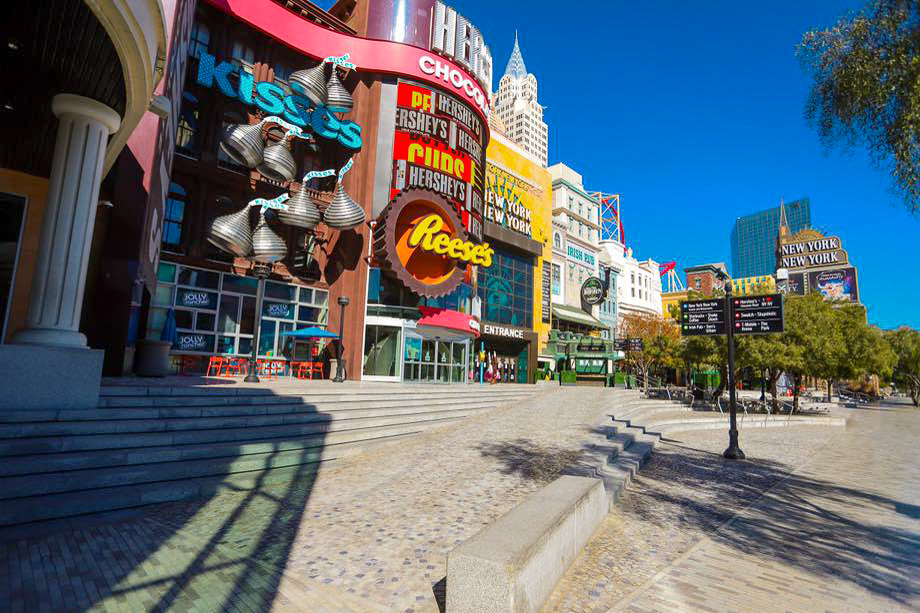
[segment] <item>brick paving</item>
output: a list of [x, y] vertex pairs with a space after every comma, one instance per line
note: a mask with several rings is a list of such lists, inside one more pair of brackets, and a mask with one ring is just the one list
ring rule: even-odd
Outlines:
[[871, 408], [834, 411], [850, 419], [847, 430], [809, 427], [742, 433], [742, 446], [751, 461], [737, 464], [724, 462], [718, 455], [726, 444], [724, 432], [691, 431], [671, 434], [631, 487], [625, 500], [608, 518], [562, 580], [543, 611], [632, 613], [719, 612], [895, 612], [920, 610], [920, 468], [915, 447], [920, 433], [920, 412], [907, 408], [890, 410]]
[[12, 612], [119, 612], [166, 611], [189, 612], [350, 611], [359, 613], [439, 611], [435, 596], [443, 591], [447, 552], [555, 477], [579, 456], [614, 399], [610, 391], [599, 388], [548, 388], [532, 399], [475, 416], [458, 423], [361, 456], [352, 464], [301, 474], [292, 486], [267, 485], [248, 491], [223, 493], [212, 498], [150, 507], [138, 517], [115, 523], [81, 527], [12, 543], [0, 543], [0, 599]]

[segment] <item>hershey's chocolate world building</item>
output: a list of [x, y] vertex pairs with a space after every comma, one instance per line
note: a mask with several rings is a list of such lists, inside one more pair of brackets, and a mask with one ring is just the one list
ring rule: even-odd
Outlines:
[[[314, 325], [343, 335], [321, 347], [329, 363], [344, 357], [347, 379], [470, 381], [475, 339], [481, 333], [477, 278], [499, 259], [483, 226], [491, 57], [479, 31], [449, 7], [434, 1], [341, 0], [326, 13], [308, 2], [261, 0], [164, 1], [150, 3], [155, 36], [136, 45], [134, 65], [102, 75], [97, 52], [124, 58], [104, 45], [107, 22], [84, 8], [78, 18], [98, 22], [75, 74], [64, 74], [59, 64], [43, 67], [41, 53], [28, 47], [13, 65], [57, 74], [34, 108], [25, 99], [12, 101], [3, 138], [6, 145], [0, 177], [4, 223], [1, 358], [25, 365], [13, 374], [22, 390], [34, 386], [28, 366], [33, 363], [71, 371], [59, 383], [79, 406], [97, 392], [99, 377], [130, 373], [137, 353], [175, 324], [170, 350], [177, 368], [202, 372], [211, 354], [248, 356], [255, 342], [259, 356], [292, 361], [304, 348], [284, 333]], [[39, 158], [27, 149], [23, 125], [32, 119], [48, 123]], [[85, 114], [95, 141], [74, 150], [70, 123]], [[57, 17], [24, 10], [23, 20], [39, 34]], [[261, 308], [257, 310], [259, 278], [265, 280]]]

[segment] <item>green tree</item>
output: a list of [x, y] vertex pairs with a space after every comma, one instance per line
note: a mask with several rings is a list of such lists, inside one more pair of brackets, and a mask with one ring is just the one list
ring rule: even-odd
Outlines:
[[782, 336], [786, 342], [795, 346], [802, 356], [801, 370], [798, 374], [824, 379], [828, 381], [827, 394], [830, 401], [832, 381], [839, 376], [844, 353], [844, 341], [841, 327], [832, 305], [819, 294], [811, 294], [804, 296], [791, 296], [786, 298], [785, 311], [786, 333]]
[[777, 383], [783, 372], [792, 373], [800, 373], [804, 369], [803, 348], [795, 342], [791, 342], [792, 338], [790, 334], [759, 334], [757, 335], [742, 335], [737, 337], [736, 363], [741, 367], [749, 366], [765, 374], [767, 385], [772, 397], [773, 411], [778, 410]]
[[872, 0], [862, 11], [844, 16], [831, 28], [806, 32], [798, 47], [798, 54], [804, 66], [814, 77], [814, 84], [806, 103], [805, 115], [818, 131], [825, 145], [866, 143], [874, 164], [889, 169], [894, 184], [903, 195], [908, 211], [917, 212], [920, 207], [920, 3], [915, 0]]
[[896, 357], [893, 350], [879, 329], [867, 324], [865, 308], [860, 305], [847, 305], [835, 307], [835, 313], [844, 340], [842, 353], [838, 367], [838, 377], [844, 379], [855, 379], [875, 375], [882, 379], [890, 378], [896, 362]]
[[642, 339], [644, 348], [640, 351], [628, 351], [627, 358], [643, 375], [646, 391], [648, 387], [648, 377], [651, 370], [659, 366], [674, 364], [677, 356], [679, 343], [677, 327], [673, 322], [658, 316], [643, 314], [631, 314], [624, 317], [620, 336], [625, 337]]
[[907, 327], [902, 327], [897, 330], [884, 334], [895, 356], [895, 364], [893, 369], [892, 380], [900, 388], [908, 391], [914, 405], [920, 407], [920, 332]]

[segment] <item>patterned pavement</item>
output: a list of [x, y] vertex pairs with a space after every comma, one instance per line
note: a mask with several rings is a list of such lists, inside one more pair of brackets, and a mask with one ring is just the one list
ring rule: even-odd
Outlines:
[[851, 420], [846, 430], [801, 428], [742, 433], [741, 445], [752, 461], [740, 464], [725, 463], [718, 455], [726, 443], [724, 432], [688, 432], [672, 434], [637, 479], [620, 508], [613, 512], [562, 580], [543, 611], [631, 613], [734, 612], [771, 613], [903, 612], [920, 610], [920, 470], [915, 447], [920, 433], [920, 412], [913, 408], [870, 407], [835, 410]]
[[582, 454], [584, 445], [612, 402], [610, 389], [550, 387], [529, 400], [472, 417], [458, 423], [361, 456], [360, 462], [302, 474], [292, 486], [266, 485], [251, 491], [229, 492], [208, 499], [154, 506], [136, 518], [109, 524], [79, 528], [14, 543], [0, 543], [0, 599], [13, 612], [113, 612], [173, 611], [185, 613], [288, 611], [378, 613], [382, 611], [438, 612], [437, 595], [442, 594], [447, 552], [558, 475], [563, 468]]

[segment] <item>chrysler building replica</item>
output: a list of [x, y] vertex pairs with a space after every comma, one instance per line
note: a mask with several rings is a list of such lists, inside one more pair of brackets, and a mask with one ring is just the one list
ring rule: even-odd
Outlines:
[[534, 160], [540, 163], [543, 167], [547, 167], [548, 145], [548, 130], [543, 118], [543, 107], [537, 102], [537, 80], [533, 74], [527, 72], [518, 42], [516, 32], [514, 46], [504, 73], [499, 82], [498, 91], [494, 96], [493, 111], [500, 120], [509, 139], [529, 153]]

